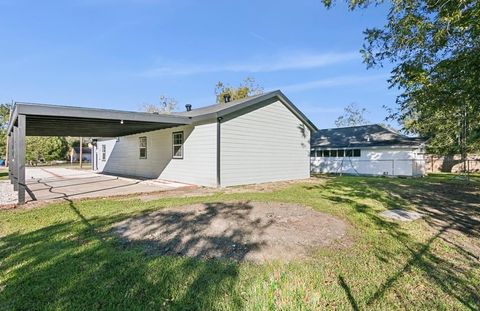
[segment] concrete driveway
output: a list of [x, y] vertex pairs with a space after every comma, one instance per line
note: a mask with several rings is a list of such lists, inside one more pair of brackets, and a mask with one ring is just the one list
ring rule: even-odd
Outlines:
[[29, 201], [35, 200], [72, 199], [98, 197], [104, 197], [142, 193], [165, 191], [191, 187], [195, 189], [195, 186], [181, 183], [155, 179], [144, 180], [99, 174], [86, 170], [73, 169], [53, 167], [45, 168], [26, 168], [27, 191], [31, 198]]

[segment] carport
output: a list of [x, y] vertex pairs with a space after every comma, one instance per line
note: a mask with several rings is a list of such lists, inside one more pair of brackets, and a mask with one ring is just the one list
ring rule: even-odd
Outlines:
[[88, 137], [117, 137], [167, 128], [182, 125], [191, 124], [191, 119], [187, 117], [150, 113], [122, 111], [116, 110], [76, 107], [16, 102], [12, 110], [8, 127], [8, 156], [9, 176], [10, 180], [18, 194], [18, 204], [25, 204], [25, 193], [27, 189], [25, 178], [25, 172], [26, 136], [65, 136]]

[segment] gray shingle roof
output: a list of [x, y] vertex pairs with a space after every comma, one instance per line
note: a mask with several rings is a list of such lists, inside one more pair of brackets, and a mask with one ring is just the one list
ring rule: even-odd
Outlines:
[[253, 96], [238, 100], [232, 101], [228, 103], [217, 104], [190, 110], [192, 111], [176, 112], [171, 113], [171, 115], [193, 118], [191, 119], [196, 120], [221, 117], [240, 110], [256, 105], [260, 105], [266, 102], [279, 99], [283, 103], [301, 120], [313, 131], [318, 131], [317, 127], [287, 98], [279, 89], [275, 91], [269, 92], [259, 95]]
[[377, 124], [368, 125], [327, 129], [321, 129], [312, 135], [311, 144], [312, 147], [332, 148], [359, 147], [395, 146], [417, 146], [425, 142], [423, 139], [419, 138], [408, 137]]

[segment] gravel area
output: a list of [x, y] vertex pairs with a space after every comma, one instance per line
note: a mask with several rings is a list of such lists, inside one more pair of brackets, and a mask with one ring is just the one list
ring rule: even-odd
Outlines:
[[13, 189], [13, 185], [8, 181], [1, 181], [0, 184], [0, 206], [8, 206], [15, 205], [17, 202], [17, 194]]
[[317, 248], [342, 248], [352, 245], [347, 233], [348, 224], [342, 219], [301, 206], [287, 203], [245, 202], [218, 202], [183, 206], [162, 210], [128, 219], [114, 225], [113, 231], [122, 237], [127, 244], [140, 244], [145, 247], [148, 253], [165, 255], [186, 256], [200, 258], [225, 258], [241, 261], [263, 262], [273, 260], [290, 260], [300, 258], [308, 258]]

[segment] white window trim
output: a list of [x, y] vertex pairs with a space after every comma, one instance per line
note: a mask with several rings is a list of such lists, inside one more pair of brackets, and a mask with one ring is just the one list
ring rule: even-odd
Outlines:
[[[139, 137], [139, 159], [147, 159], [148, 151], [148, 144], [147, 137], [145, 136], [141, 136], [143, 137]], [[141, 154], [140, 150], [142, 149], [143, 148], [145, 149], [145, 156], [142, 157]], [[145, 139], [145, 146], [143, 147], [141, 145], [141, 140], [144, 139]]]
[[101, 147], [101, 161], [106, 161], [106, 144], [102, 144]]
[[[172, 159], [183, 159], [184, 157], [184, 132], [182, 131], [172, 132]], [[176, 134], [181, 134], [182, 142], [181, 144], [175, 144], [175, 135], [178, 135]], [[176, 146], [180, 146], [181, 154], [181, 156], [179, 156], [175, 155], [175, 148]]]

